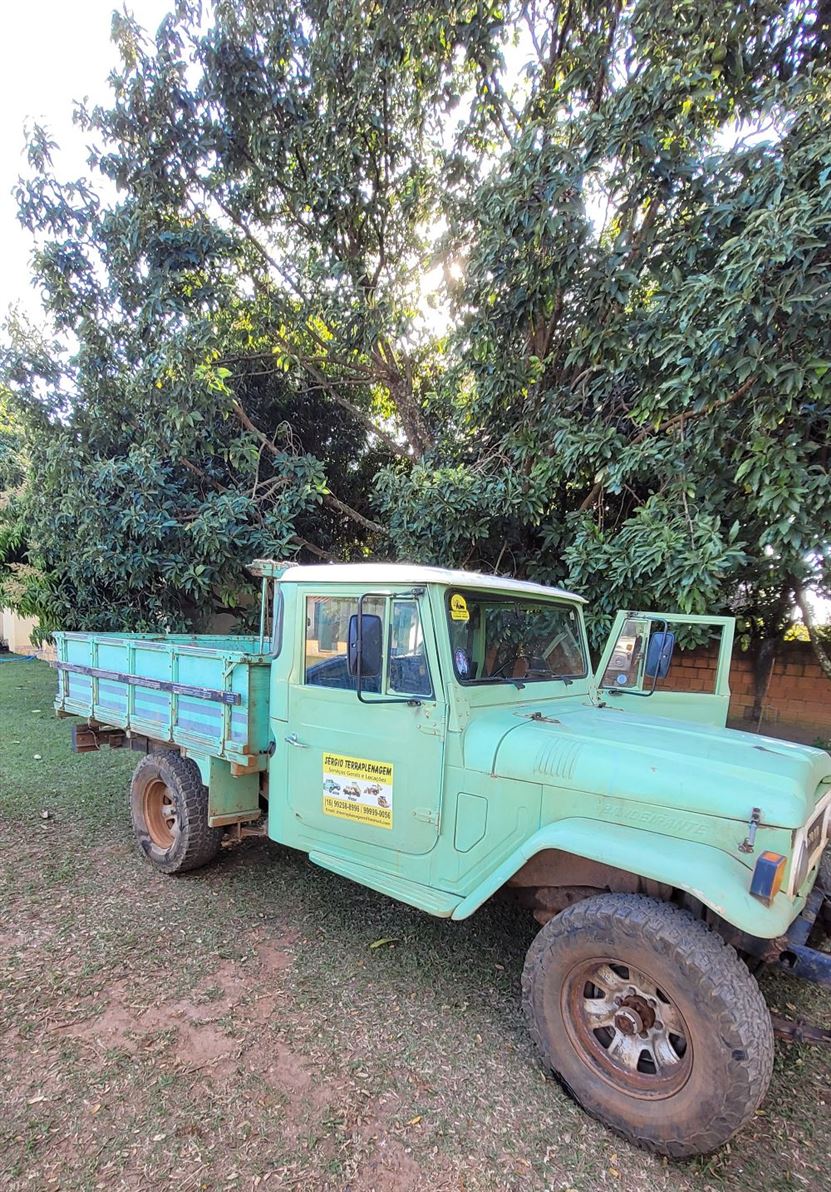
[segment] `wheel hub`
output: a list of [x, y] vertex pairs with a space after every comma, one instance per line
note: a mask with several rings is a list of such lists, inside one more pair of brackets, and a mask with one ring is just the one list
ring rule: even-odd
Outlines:
[[174, 795], [167, 785], [160, 777], [149, 783], [143, 792], [142, 805], [143, 816], [150, 837], [154, 845], [164, 851], [171, 848], [179, 833], [179, 817]]
[[621, 1007], [619, 1014], [615, 1016], [615, 1025], [625, 1033], [643, 1035], [654, 1027], [656, 1020], [655, 1010], [647, 999], [636, 994], [632, 994], [622, 999], [614, 999]]
[[626, 1006], [621, 1009], [614, 1019], [614, 1024], [616, 1029], [627, 1035], [641, 1034], [644, 1030], [643, 1021], [640, 1015], [632, 1008]]
[[653, 1099], [671, 1096], [680, 1089], [690, 1076], [692, 1053], [689, 1031], [679, 1008], [668, 994], [646, 973], [613, 959], [599, 959], [578, 965], [567, 978], [562, 989], [562, 1011], [571, 1042], [586, 1063], [610, 1083], [630, 1095]]

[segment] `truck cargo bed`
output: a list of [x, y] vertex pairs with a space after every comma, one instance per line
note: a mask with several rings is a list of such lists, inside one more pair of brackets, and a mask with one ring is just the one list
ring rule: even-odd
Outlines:
[[126, 729], [132, 734], [177, 745], [254, 768], [265, 768], [269, 741], [268, 702], [269, 655], [258, 653], [259, 637], [124, 634], [56, 632], [58, 691], [54, 707], [60, 713], [82, 716], [99, 723]]

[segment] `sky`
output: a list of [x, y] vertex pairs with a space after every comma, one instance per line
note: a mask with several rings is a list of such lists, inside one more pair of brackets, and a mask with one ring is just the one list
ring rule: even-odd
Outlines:
[[[11, 303], [20, 303], [25, 310], [36, 316], [39, 302], [29, 283], [30, 236], [17, 221], [15, 201], [11, 193], [20, 175], [26, 173], [24, 122], [34, 119], [46, 125], [62, 151], [55, 157], [60, 177], [76, 178], [85, 172], [86, 138], [71, 124], [74, 101], [86, 98], [98, 103], [107, 97], [107, 76], [116, 63], [116, 52], [110, 41], [111, 14], [117, 6], [112, 0], [30, 0], [26, 3], [4, 4], [2, 49], [0, 53], [0, 297], [0, 316]], [[128, 7], [144, 27], [154, 31], [172, 4], [172, 0], [136, 0]]]

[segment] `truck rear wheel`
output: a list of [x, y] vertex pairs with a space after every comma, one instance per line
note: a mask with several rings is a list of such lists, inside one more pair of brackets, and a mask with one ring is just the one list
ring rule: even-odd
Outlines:
[[523, 1002], [532, 1035], [544, 1061], [585, 1110], [634, 1143], [676, 1158], [708, 1153], [724, 1143], [753, 1116], [768, 1087], [773, 1063], [773, 1036], [770, 1014], [755, 980], [730, 946], [690, 913], [641, 895], [609, 894], [590, 898], [563, 911], [542, 928], [529, 950], [523, 973]]
[[130, 812], [134, 831], [140, 851], [159, 869], [171, 875], [202, 867], [215, 857], [220, 847], [223, 830], [210, 827], [208, 823], [208, 793], [195, 762], [182, 757], [174, 751], [145, 756], [135, 769], [130, 788]]

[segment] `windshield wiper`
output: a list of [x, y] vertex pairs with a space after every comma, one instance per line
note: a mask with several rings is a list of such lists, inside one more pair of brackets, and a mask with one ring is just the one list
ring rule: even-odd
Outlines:
[[526, 675], [527, 678], [543, 681], [561, 681], [570, 686], [575, 680], [571, 675], [558, 675], [554, 674], [549, 671], [540, 669], [534, 669], [528, 671]]

